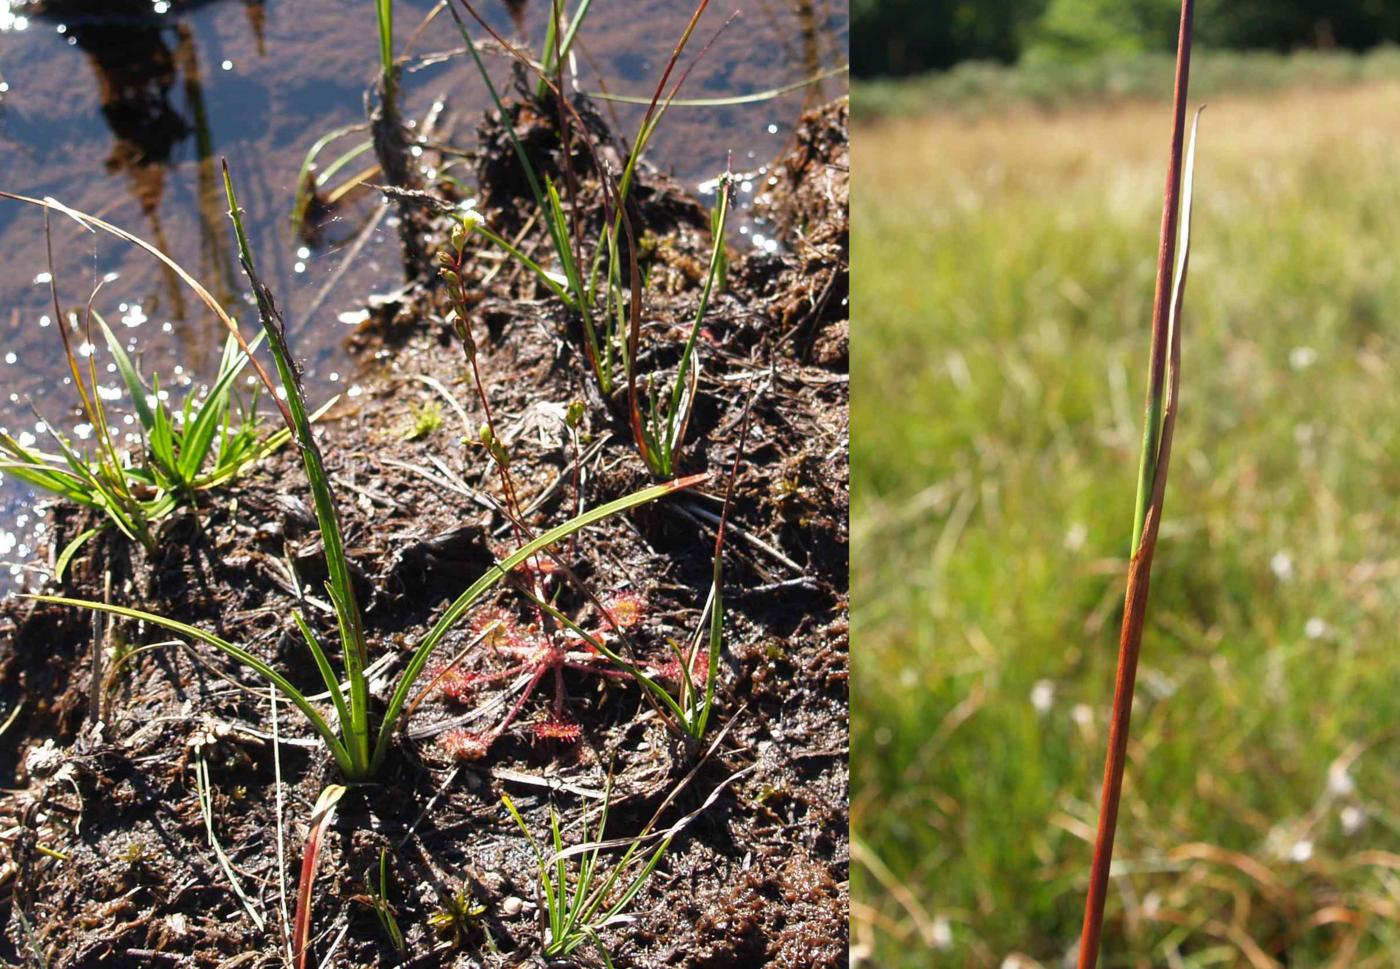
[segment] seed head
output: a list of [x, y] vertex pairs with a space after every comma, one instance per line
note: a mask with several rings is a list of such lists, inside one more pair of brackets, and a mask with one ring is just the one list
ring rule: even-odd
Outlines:
[[580, 424], [584, 414], [585, 406], [583, 400], [575, 400], [570, 402], [567, 409], [565, 419], [567, 426], [571, 428], [577, 428]]

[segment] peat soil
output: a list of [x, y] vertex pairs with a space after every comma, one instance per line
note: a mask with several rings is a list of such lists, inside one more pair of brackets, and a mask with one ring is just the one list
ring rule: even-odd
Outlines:
[[[805, 115], [792, 150], [772, 166], [754, 204], [779, 229], [780, 251], [736, 257], [702, 331], [697, 399], [679, 471], [710, 474], [700, 487], [596, 525], [558, 552], [598, 597], [635, 591], [644, 603], [632, 643], [655, 666], [694, 634], [710, 586], [715, 523], [731, 468], [738, 461], [725, 555], [725, 640], [714, 725], [698, 754], [677, 741], [630, 679], [566, 671], [562, 710], [550, 675], [484, 757], [464, 760], [444, 740], [451, 728], [499, 723], [501, 693], [432, 690], [410, 718], [377, 785], [350, 788], [329, 828], [315, 881], [310, 965], [543, 966], [536, 857], [500, 801], [508, 793], [538, 838], [557, 810], [566, 844], [592, 838], [602, 791], [613, 778], [606, 838], [635, 836], [660, 808], [662, 828], [691, 816], [626, 914], [601, 934], [617, 967], [834, 967], [846, 964], [848, 891], [847, 680], [847, 105], [843, 100]], [[13, 599], [0, 606], [0, 768], [8, 778], [0, 804], [6, 956], [10, 962], [59, 966], [281, 966], [312, 806], [336, 771], [293, 707], [279, 701], [275, 729], [267, 686], [214, 650], [126, 622], [107, 629], [75, 610]], [[435, 282], [376, 299], [356, 340], [365, 394], [340, 403], [320, 428], [375, 656], [385, 667], [379, 697], [443, 607], [514, 543], [492, 466], [474, 439], [481, 415], [441, 289]], [[152, 557], [107, 533], [92, 544], [53, 592], [130, 604], [218, 632], [311, 685], [316, 673], [288, 615], [301, 608], [330, 644], [335, 626], [318, 593], [325, 573], [299, 460], [287, 449], [171, 526]], [[520, 267], [477, 249], [473, 320], [484, 383], [533, 527], [563, 522], [579, 500], [593, 508], [650, 482], [630, 436], [625, 396], [603, 401], [588, 372], [576, 326]], [[710, 246], [708, 210], [661, 174], [646, 170], [635, 193], [647, 288], [641, 369], [672, 374], [699, 297]], [[524, 190], [499, 121], [484, 122], [477, 174], [482, 211], [513, 233]], [[510, 664], [486, 644], [466, 649], [481, 618], [462, 623], [438, 650], [440, 665], [464, 650], [461, 669], [486, 676]], [[390, 903], [407, 951], [397, 955], [370, 901], [385, 848]], [[196, 772], [207, 769], [209, 817], [246, 900], [240, 899], [209, 840]], [[446, 244], [446, 219], [429, 205], [415, 218], [429, 254]], [[62, 505], [51, 510], [55, 549], [89, 523]], [[521, 108], [514, 120], [527, 145], [548, 146], [547, 121]], [[529, 624], [521, 596], [502, 590], [480, 608]], [[586, 626], [599, 620], [590, 599], [564, 584], [559, 601]], [[563, 419], [573, 400], [586, 402], [577, 446]], [[545, 256], [544, 234], [522, 222], [526, 248]], [[577, 740], [549, 736], [561, 720], [579, 726]], [[600, 965], [590, 948], [555, 964]], [[474, 914], [446, 919], [455, 898]], [[442, 424], [418, 418], [440, 405]]]

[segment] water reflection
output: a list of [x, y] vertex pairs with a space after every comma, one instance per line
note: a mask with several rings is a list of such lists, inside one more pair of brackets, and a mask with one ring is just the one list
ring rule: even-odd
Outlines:
[[529, 0], [501, 0], [510, 15], [516, 33], [522, 35], [527, 32], [526, 16], [529, 5]]
[[[149, 225], [152, 241], [163, 251], [173, 251], [160, 215], [169, 170], [179, 144], [193, 139], [196, 163], [196, 205], [200, 242], [199, 279], [226, 306], [234, 291], [234, 265], [223, 221], [222, 195], [215, 169], [215, 145], [205, 100], [201, 61], [195, 34], [183, 16], [218, 0], [102, 0], [53, 0], [25, 7], [28, 17], [51, 24], [85, 55], [96, 82], [100, 113], [114, 140], [104, 164], [108, 172], [122, 175]], [[189, 354], [189, 363], [202, 370], [209, 362], [208, 342], [188, 331], [186, 292], [175, 273], [166, 266], [163, 271], [169, 317]], [[265, 49], [265, 8], [263, 0], [243, 0], [249, 27], [261, 51]], [[183, 93], [183, 110], [175, 105], [172, 92]]]
[[[846, 2], [840, 1], [840, 17], [832, 0], [758, 0], [758, 11], [768, 22], [788, 62], [801, 65], [805, 77], [819, 77], [829, 63], [842, 61], [843, 51], [833, 49], [832, 45], [841, 35], [834, 29], [844, 16]], [[845, 79], [823, 78], [803, 88], [803, 110], [824, 104], [834, 96], [838, 83], [844, 92]], [[786, 24], [795, 24], [795, 30], [783, 29]]]

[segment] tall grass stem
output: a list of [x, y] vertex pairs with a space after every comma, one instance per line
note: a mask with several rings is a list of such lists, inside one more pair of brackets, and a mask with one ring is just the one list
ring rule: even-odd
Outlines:
[[[1151, 336], [1151, 351], [1145, 427], [1134, 516], [1132, 544], [1100, 809], [1078, 956], [1078, 969], [1093, 969], [1097, 966], [1116, 825], [1125, 767], [1134, 687], [1148, 599], [1150, 572], [1162, 511], [1178, 397], [1180, 350], [1180, 308], [1187, 266], [1191, 177], [1195, 138], [1187, 165], [1185, 207], [1182, 192], [1183, 154], [1194, 0], [1182, 0], [1173, 111], [1173, 124], [1160, 239]], [[1173, 264], [1183, 207], [1186, 212], [1186, 226], [1175, 275]]]

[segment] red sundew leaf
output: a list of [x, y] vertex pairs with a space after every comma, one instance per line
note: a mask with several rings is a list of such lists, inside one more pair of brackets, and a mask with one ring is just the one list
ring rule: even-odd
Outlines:
[[474, 697], [482, 677], [477, 674], [466, 672], [459, 668], [453, 667], [442, 674], [436, 681], [438, 691], [443, 696], [460, 703], [470, 702]]
[[578, 634], [571, 630], [567, 631], [568, 643], [571, 650], [601, 655], [594, 644], [595, 641], [606, 646], [610, 638], [606, 629], [600, 628], [594, 630], [590, 630], [587, 634], [591, 639]]
[[461, 729], [455, 729], [447, 732], [439, 736], [437, 742], [442, 749], [456, 758], [465, 761], [476, 761], [485, 757], [494, 739], [488, 734]]
[[489, 633], [483, 641], [485, 646], [499, 646], [519, 635], [519, 621], [509, 610], [498, 606], [478, 609], [473, 614], [470, 627], [473, 637]]
[[[709, 656], [706, 652], [697, 650], [691, 661], [691, 681], [698, 688], [703, 688], [708, 681], [709, 665]], [[680, 660], [674, 658], [657, 668], [657, 677], [667, 683], [678, 684], [683, 681], [683, 673]]]
[[639, 625], [645, 617], [647, 602], [644, 596], [634, 591], [624, 591], [609, 596], [602, 604], [613, 624], [623, 629], [632, 629]]
[[532, 729], [536, 738], [558, 740], [571, 743], [578, 741], [581, 735], [581, 726], [576, 722], [552, 719], [548, 719], [535, 724]]

